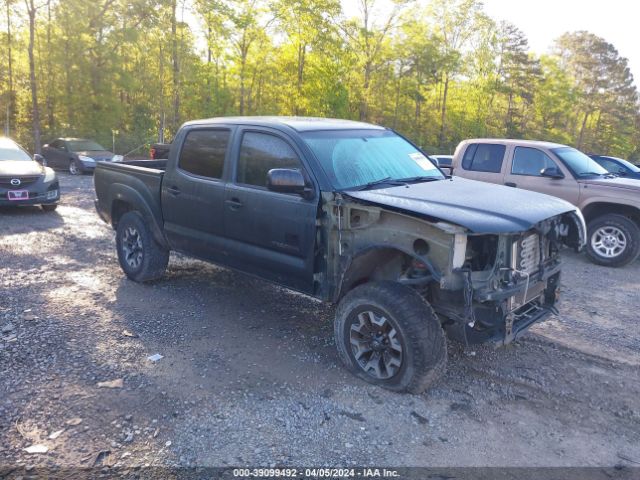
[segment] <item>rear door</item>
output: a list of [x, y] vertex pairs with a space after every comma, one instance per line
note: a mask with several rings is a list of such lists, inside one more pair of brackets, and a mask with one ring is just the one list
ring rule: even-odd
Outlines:
[[234, 128], [223, 126], [213, 128], [207, 127], [194, 127], [186, 130], [181, 137], [181, 144], [175, 153], [175, 158], [171, 158], [162, 182], [161, 197], [165, 232], [173, 249], [202, 258], [223, 263], [226, 255], [223, 239], [223, 205], [225, 185], [225, 167]]
[[[579, 187], [577, 181], [561, 162], [557, 162], [541, 149], [530, 147], [516, 146], [510, 159], [505, 177], [505, 184], [515, 187], [555, 196], [566, 200], [575, 205], [579, 202]], [[553, 178], [540, 175], [543, 169], [555, 167], [563, 174], [565, 178]]]
[[272, 192], [266, 188], [268, 171], [275, 168], [299, 169], [311, 185], [313, 181], [300, 151], [290, 139], [276, 130], [245, 127], [238, 131], [231, 180], [226, 186], [224, 210], [225, 232], [231, 242], [233, 266], [303, 292], [313, 292], [314, 253], [316, 232], [316, 221], [319, 198], [318, 189], [314, 186], [314, 194], [305, 199], [301, 195]]
[[477, 143], [470, 143], [466, 147], [463, 153], [459, 168], [455, 170], [454, 174], [462, 177], [485, 182], [501, 184], [504, 183], [504, 169], [507, 146], [503, 144]]

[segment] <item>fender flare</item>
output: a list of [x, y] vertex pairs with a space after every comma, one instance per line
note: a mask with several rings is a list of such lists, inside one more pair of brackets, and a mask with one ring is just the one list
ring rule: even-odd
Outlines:
[[135, 210], [141, 213], [145, 221], [148, 225], [156, 241], [165, 248], [170, 248], [162, 228], [162, 214], [158, 205], [152, 198], [146, 199], [139, 191], [132, 187], [121, 183], [114, 183], [109, 186], [109, 210], [111, 218], [111, 222], [114, 228], [117, 226], [113, 216], [113, 206], [116, 201], [120, 201], [132, 206], [131, 210]]

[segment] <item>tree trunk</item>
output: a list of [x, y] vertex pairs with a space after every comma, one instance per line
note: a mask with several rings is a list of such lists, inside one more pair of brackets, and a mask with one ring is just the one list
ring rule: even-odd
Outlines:
[[590, 115], [590, 112], [585, 112], [581, 126], [580, 133], [579, 131], [579, 136], [576, 148], [580, 150], [582, 146], [583, 142], [584, 133], [587, 122]]
[[300, 115], [301, 111], [299, 102], [302, 97], [302, 93], [304, 78], [304, 73], [306, 50], [306, 44], [300, 42], [298, 46], [298, 55], [297, 78], [297, 94], [295, 99], [294, 112], [295, 115]]
[[13, 84], [13, 67], [12, 44], [11, 16], [10, 12], [11, 0], [6, 0], [7, 33], [7, 45], [8, 67], [8, 84], [9, 92], [7, 106], [7, 115], [5, 129], [5, 135], [8, 136], [10, 135], [12, 121], [15, 115], [15, 96]]
[[441, 126], [439, 138], [439, 146], [442, 147], [444, 146], [446, 133], [446, 111], [448, 94], [449, 84], [449, 74], [445, 73], [444, 89], [443, 93], [441, 109]]
[[249, 51], [250, 43], [247, 38], [247, 32], [246, 28], [242, 31], [242, 36], [239, 47], [240, 55], [240, 92], [239, 111], [240, 115], [244, 115], [245, 109], [245, 85], [246, 65]]
[[161, 42], [159, 45], [159, 83], [160, 87], [159, 98], [159, 111], [158, 134], [158, 143], [164, 143], [165, 133], [165, 122], [166, 118], [165, 109], [165, 102], [164, 79], [164, 52]]
[[47, 25], [46, 34], [47, 56], [47, 91], [46, 95], [47, 117], [47, 124], [49, 135], [55, 130], [54, 119], [54, 99], [53, 95], [54, 89], [54, 71], [52, 66], [51, 55], [52, 50], [51, 45], [51, 26], [52, 22], [51, 11], [51, 0], [47, 0]]
[[32, 121], [34, 148], [34, 152], [39, 154], [41, 150], [40, 139], [40, 121], [37, 94], [36, 73], [35, 69], [34, 50], [35, 38], [36, 8], [33, 0], [25, 0], [25, 2], [29, 19], [29, 36], [28, 51], [32, 108]]
[[171, 27], [172, 37], [172, 52], [173, 74], [173, 113], [172, 130], [175, 135], [180, 122], [179, 113], [180, 104], [179, 87], [179, 63], [178, 52], [177, 29], [177, 0], [173, 0], [172, 5]]
[[371, 74], [372, 66], [370, 61], [367, 61], [365, 65], [362, 97], [361, 99], [359, 111], [359, 121], [366, 121], [368, 118], [368, 98], [371, 78]]

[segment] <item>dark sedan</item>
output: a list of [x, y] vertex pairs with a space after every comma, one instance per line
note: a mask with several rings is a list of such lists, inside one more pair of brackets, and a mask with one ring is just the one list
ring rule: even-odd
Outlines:
[[640, 179], [640, 168], [628, 161], [617, 157], [597, 155], [590, 155], [591, 158], [595, 160], [598, 164], [610, 172], [626, 178]]
[[76, 138], [58, 138], [47, 144], [43, 145], [42, 152], [48, 166], [56, 169], [67, 170], [73, 175], [78, 175], [87, 172], [93, 172], [98, 161], [122, 161], [122, 156], [113, 153], [107, 150], [99, 144], [92, 140]]
[[41, 155], [36, 155], [32, 158], [25, 150], [13, 141], [7, 138], [0, 138], [0, 206], [40, 205], [46, 212], [55, 210], [60, 197], [59, 184], [55, 173], [52, 169], [42, 165], [43, 161]]

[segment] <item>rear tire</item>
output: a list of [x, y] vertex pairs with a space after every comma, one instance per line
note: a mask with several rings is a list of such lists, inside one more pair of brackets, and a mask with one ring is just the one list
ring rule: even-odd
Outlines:
[[45, 204], [41, 205], [41, 207], [45, 212], [50, 212], [55, 211], [58, 205], [56, 204]]
[[138, 282], [146, 282], [156, 280], [162, 277], [167, 267], [170, 252], [156, 242], [142, 215], [137, 210], [125, 213], [118, 223], [116, 231], [116, 245], [119, 262], [122, 269], [130, 280]]
[[636, 260], [640, 254], [640, 228], [637, 223], [622, 215], [616, 214], [607, 214], [592, 220], [588, 225], [587, 254], [593, 263], [611, 267], [622, 267]]
[[421, 393], [442, 376], [446, 369], [447, 357], [446, 339], [439, 320], [430, 305], [414, 290], [396, 282], [386, 281], [365, 284], [357, 287], [348, 293], [339, 303], [334, 324], [334, 330], [337, 349], [342, 360], [349, 371], [365, 381], [394, 391], [416, 393]]

